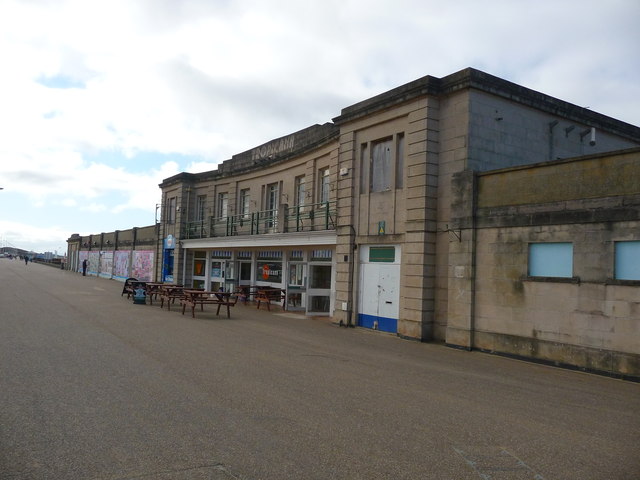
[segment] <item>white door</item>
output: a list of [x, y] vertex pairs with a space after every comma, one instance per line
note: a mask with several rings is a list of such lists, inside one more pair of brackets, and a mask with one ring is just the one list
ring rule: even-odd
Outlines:
[[377, 329], [384, 331], [396, 333], [399, 316], [399, 304], [400, 266], [399, 259], [394, 255], [393, 261], [385, 262], [371, 255], [368, 248], [364, 246], [361, 250], [360, 278], [358, 318], [358, 326]]

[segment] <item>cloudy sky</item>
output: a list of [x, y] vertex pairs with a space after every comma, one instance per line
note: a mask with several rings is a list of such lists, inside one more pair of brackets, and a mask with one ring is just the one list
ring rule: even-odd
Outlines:
[[10, 245], [39, 252], [63, 252], [72, 232], [84, 235], [153, 224], [160, 195], [158, 183], [175, 173], [207, 171], [232, 155], [314, 124], [330, 121], [344, 107], [426, 75], [441, 77], [470, 66], [629, 123], [640, 126], [640, 1], [627, 0], [251, 0], [0, 0], [0, 205], [0, 246]]

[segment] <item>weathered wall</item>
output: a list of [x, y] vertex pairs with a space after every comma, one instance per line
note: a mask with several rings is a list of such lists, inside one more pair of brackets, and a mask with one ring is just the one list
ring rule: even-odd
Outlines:
[[[448, 344], [505, 353], [621, 375], [640, 376], [640, 281], [614, 281], [614, 245], [616, 241], [640, 240], [640, 148], [607, 155], [596, 155], [576, 160], [553, 162], [526, 168], [507, 169], [478, 175], [468, 172], [456, 175], [453, 183], [456, 200], [454, 204], [455, 226], [460, 229], [461, 241], [452, 241], [450, 257]], [[570, 242], [573, 246], [573, 278], [540, 278], [528, 276], [528, 249], [531, 242]]]

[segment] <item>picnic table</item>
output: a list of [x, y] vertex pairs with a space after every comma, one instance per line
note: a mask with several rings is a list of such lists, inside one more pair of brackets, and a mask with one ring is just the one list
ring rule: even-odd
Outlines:
[[272, 301], [282, 302], [282, 309], [286, 311], [286, 290], [278, 288], [272, 287], [258, 287], [257, 293], [255, 299], [257, 302], [257, 308], [260, 308], [261, 303], [265, 303], [270, 312], [270, 305]]
[[180, 300], [182, 307], [182, 314], [184, 315], [186, 308], [190, 306], [192, 313], [192, 318], [195, 318], [195, 306], [200, 304], [202, 312], [204, 304], [212, 304], [217, 305], [217, 309], [216, 314], [219, 315], [220, 309], [222, 306], [226, 306], [228, 319], [230, 316], [230, 307], [235, 306], [238, 297], [230, 292], [216, 291], [208, 291], [197, 289], [183, 289], [183, 296]]
[[133, 277], [128, 277], [125, 281], [123, 285], [123, 289], [121, 295], [122, 297], [126, 292], [128, 300], [134, 295], [136, 289], [140, 284], [144, 284], [146, 282], [140, 281]]
[[166, 301], [168, 311], [172, 303], [175, 303], [176, 299], [181, 300], [184, 296], [184, 287], [180, 285], [163, 284], [163, 285], [159, 287], [159, 295], [161, 303], [161, 308], [163, 308]]
[[161, 287], [165, 284], [161, 282], [147, 282], [145, 286], [146, 295], [149, 300], [150, 305], [154, 304], [153, 303], [153, 299], [158, 297], [161, 293]]
[[236, 294], [239, 299], [245, 304], [250, 300], [254, 299], [257, 294], [259, 287], [254, 285], [241, 285], [236, 288]]

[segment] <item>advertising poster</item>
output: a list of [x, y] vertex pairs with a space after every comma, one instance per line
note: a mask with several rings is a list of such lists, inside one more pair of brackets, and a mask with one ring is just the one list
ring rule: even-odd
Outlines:
[[125, 280], [129, 277], [129, 263], [130, 259], [131, 251], [120, 250], [115, 252], [114, 261], [114, 278]]
[[151, 281], [153, 274], [153, 267], [154, 251], [151, 250], [132, 251], [132, 265], [131, 276], [142, 281]]
[[100, 271], [99, 276], [103, 278], [111, 278], [113, 269], [113, 251], [104, 251], [100, 253]]
[[99, 270], [100, 256], [100, 252], [96, 252], [92, 251], [93, 252], [89, 252], [89, 256], [88, 258], [89, 262], [87, 274], [99, 275], [98, 274]]

